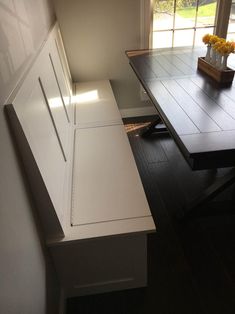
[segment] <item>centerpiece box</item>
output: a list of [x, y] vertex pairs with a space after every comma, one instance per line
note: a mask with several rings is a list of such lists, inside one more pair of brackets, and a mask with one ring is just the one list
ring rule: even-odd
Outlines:
[[235, 71], [228, 67], [224, 70], [220, 70], [213, 66], [213, 65], [206, 61], [204, 57], [199, 57], [198, 60], [198, 70], [199, 70], [205, 73], [219, 83], [223, 84], [227, 84], [232, 82], [234, 77], [234, 73]]

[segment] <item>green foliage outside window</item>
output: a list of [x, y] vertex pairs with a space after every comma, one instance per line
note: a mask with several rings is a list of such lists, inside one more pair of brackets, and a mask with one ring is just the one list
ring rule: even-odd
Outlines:
[[[154, 0], [153, 3], [154, 13], [166, 13], [170, 14], [173, 13], [174, 9], [174, 3], [176, 3], [177, 10], [178, 9], [191, 8], [196, 6], [197, 4], [197, 0]], [[202, 0], [198, 2], [200, 6], [205, 5], [216, 2], [216, 0]]]
[[[154, 12], [157, 13], [172, 13], [174, 10], [174, 0], [154, 0]], [[196, 1], [197, 0], [176, 0], [176, 4], [177, 8], [189, 7], [195, 5]]]

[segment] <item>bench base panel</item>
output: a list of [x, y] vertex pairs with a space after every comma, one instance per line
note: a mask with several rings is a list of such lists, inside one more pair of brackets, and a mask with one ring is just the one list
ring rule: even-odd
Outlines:
[[71, 244], [55, 246], [50, 248], [53, 257], [55, 262], [60, 281], [65, 293], [66, 297], [80, 296], [114, 291], [147, 286], [147, 234], [138, 234], [140, 235], [125, 236], [87, 240]]

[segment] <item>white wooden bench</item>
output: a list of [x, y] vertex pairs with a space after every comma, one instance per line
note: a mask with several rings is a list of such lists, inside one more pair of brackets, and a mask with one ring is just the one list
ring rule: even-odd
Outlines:
[[11, 126], [14, 132], [28, 177], [49, 249], [53, 257], [60, 281], [66, 297], [94, 293], [145, 286], [147, 282], [147, 233], [155, 231], [155, 227], [117, 105], [109, 81], [103, 81], [71, 84], [68, 68], [66, 64], [66, 57], [63, 53], [61, 38], [56, 25], [19, 89], [12, 104], [6, 106]]

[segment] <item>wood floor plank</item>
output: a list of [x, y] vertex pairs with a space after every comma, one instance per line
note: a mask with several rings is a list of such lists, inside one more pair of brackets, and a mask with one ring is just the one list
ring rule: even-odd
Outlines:
[[[141, 160], [145, 160], [148, 163], [152, 163], [167, 162], [168, 160], [166, 155], [161, 145], [160, 141], [152, 141], [151, 138], [146, 138], [146, 140], [144, 141], [137, 141], [139, 142], [134, 145], [137, 146], [135, 150], [136, 152], [136, 157], [139, 153], [141, 156]], [[145, 124], [141, 123], [137, 124], [131, 124], [131, 127], [128, 127], [127, 133], [130, 139], [141, 136], [141, 134], [145, 128], [149, 125], [149, 123]], [[144, 142], [144, 147], [143, 145]]]

